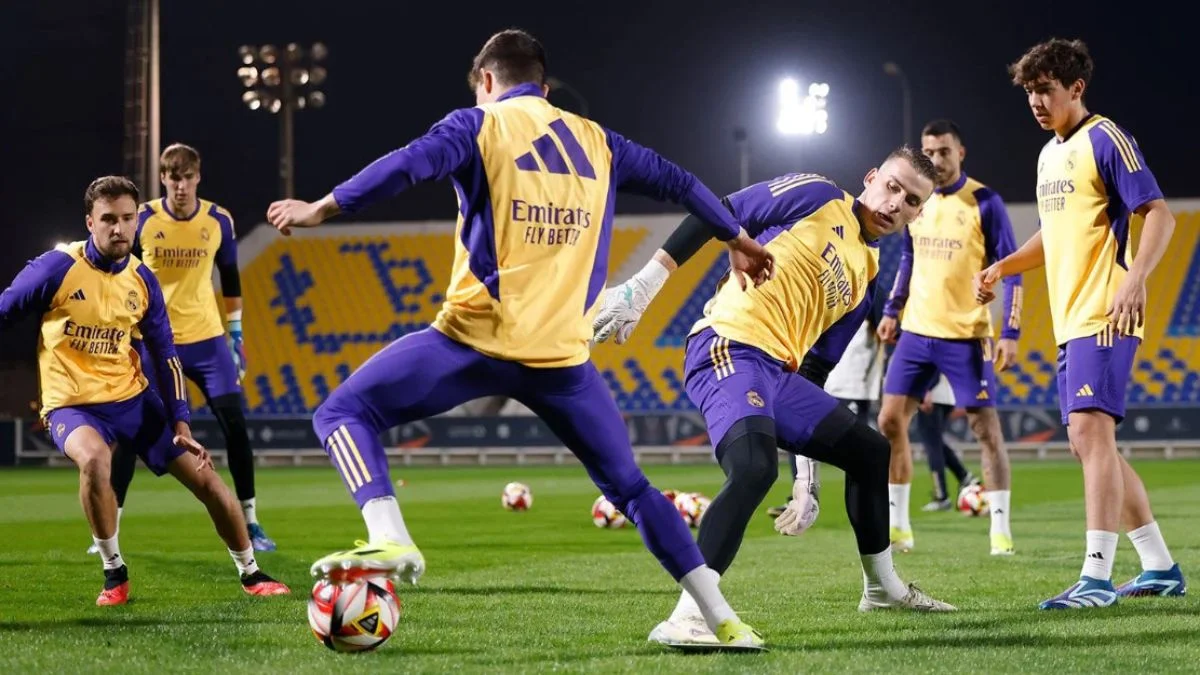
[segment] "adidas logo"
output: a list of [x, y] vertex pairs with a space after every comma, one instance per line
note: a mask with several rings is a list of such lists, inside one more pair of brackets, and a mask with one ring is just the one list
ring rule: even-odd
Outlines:
[[[522, 154], [515, 161], [517, 168], [523, 171], [541, 172], [544, 165], [546, 171], [552, 174], [571, 175], [571, 170], [550, 133], [545, 134], [533, 141], [533, 151]], [[564, 121], [560, 119], [550, 123], [550, 129], [561, 144], [574, 169], [575, 175], [583, 178], [596, 179], [595, 172], [583, 149]]]
[[159, 240], [163, 240], [166, 238], [165, 233], [166, 232], [160, 231], [155, 234], [154, 239]]
[[1097, 552], [1090, 553], [1087, 557], [1090, 559], [1100, 560], [1103, 561], [1104, 559], [1102, 553], [1097, 551]]
[[987, 391], [980, 391], [976, 398], [978, 400], [988, 400], [989, 398]]
[[838, 225], [833, 228], [835, 233], [837, 234], [840, 239], [844, 239], [844, 226]]
[[78, 289], [68, 297], [72, 300], [85, 301], [86, 299], [85, 295], [82, 289]]
[[1078, 397], [1089, 397], [1094, 396], [1094, 392], [1090, 385], [1085, 384], [1074, 394]]

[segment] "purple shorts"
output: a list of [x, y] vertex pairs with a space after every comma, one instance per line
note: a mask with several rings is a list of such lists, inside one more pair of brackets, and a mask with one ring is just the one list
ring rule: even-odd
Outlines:
[[749, 416], [766, 416], [774, 418], [779, 446], [793, 452], [798, 451], [809, 442], [818, 424], [840, 407], [839, 401], [799, 374], [787, 370], [783, 364], [757, 349], [719, 336], [710, 327], [689, 338], [685, 361], [685, 389], [688, 396], [704, 415], [712, 445], [716, 448], [734, 423]]
[[954, 393], [956, 405], [962, 408], [994, 407], [996, 398], [996, 381], [992, 355], [992, 342], [990, 338], [961, 340], [934, 338], [906, 332], [901, 334], [890, 360], [886, 375], [884, 389], [884, 394], [905, 396], [921, 401], [929, 390], [935, 386], [939, 372], [945, 375]]
[[[176, 345], [176, 350], [186, 378], [197, 384], [208, 400], [228, 394], [239, 394], [242, 390], [238, 380], [237, 370], [225, 336], [218, 336], [200, 342]], [[143, 344], [139, 343], [139, 352], [141, 356], [145, 375], [156, 390], [158, 382], [155, 378], [154, 364]]]
[[157, 476], [165, 475], [172, 461], [186, 452], [173, 444], [173, 429], [168, 420], [163, 404], [157, 395], [148, 390], [124, 401], [59, 408], [50, 412], [47, 417], [49, 431], [57, 447], [65, 454], [65, 442], [75, 429], [85, 426], [95, 429], [109, 445], [117, 444], [133, 450]]
[[1118, 424], [1124, 419], [1127, 387], [1131, 377], [1134, 359], [1140, 342], [1139, 338], [1117, 336], [1114, 331], [1108, 330], [1093, 336], [1071, 340], [1059, 348], [1057, 360], [1057, 382], [1062, 423], [1068, 425], [1069, 413], [1090, 410], [1099, 410], [1111, 415]]

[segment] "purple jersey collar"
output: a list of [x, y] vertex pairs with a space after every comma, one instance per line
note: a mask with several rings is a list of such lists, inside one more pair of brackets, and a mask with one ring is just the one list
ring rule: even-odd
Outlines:
[[512, 87], [496, 100], [501, 101], [520, 96], [530, 95], [540, 97], [544, 97], [542, 85], [535, 83], [525, 83]]
[[954, 194], [962, 188], [967, 180], [967, 176], [965, 171], [960, 171], [960, 177], [952, 184], [945, 187], [936, 187], [935, 192], [943, 195]]

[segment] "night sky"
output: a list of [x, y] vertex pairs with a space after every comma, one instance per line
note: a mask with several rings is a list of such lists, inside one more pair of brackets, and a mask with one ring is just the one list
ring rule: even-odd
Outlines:
[[[967, 170], [1012, 202], [1032, 201], [1036, 155], [1048, 136], [1033, 122], [1022, 92], [1009, 84], [1005, 68], [1029, 45], [1051, 36], [1084, 38], [1097, 62], [1088, 105], [1132, 131], [1169, 199], [1200, 195], [1193, 157], [1200, 144], [1194, 121], [1199, 80], [1193, 26], [1149, 1], [1103, 9], [1095, 3], [957, 3], [822, 3], [758, 1], [750, 12], [729, 2], [491, 3], [437, 2], [417, 12], [414, 2], [213, 2], [162, 0], [162, 141], [192, 143], [204, 156], [201, 196], [230, 208], [241, 232], [262, 221], [267, 204], [277, 197], [278, 119], [242, 106], [236, 49], [241, 44], [325, 41], [330, 50], [326, 108], [296, 113], [297, 196], [314, 200], [371, 160], [417, 136], [453, 108], [474, 104], [464, 80], [471, 58], [491, 32], [514, 25], [532, 31], [547, 46], [550, 73], [570, 83], [588, 99], [590, 117], [688, 167], [719, 194], [738, 188], [738, 158], [732, 130], [744, 125], [753, 143], [752, 181], [796, 170], [821, 172], [854, 192], [862, 175], [903, 138], [900, 82], [882, 71], [884, 61], [897, 61], [909, 75], [914, 99], [914, 134], [931, 117], [951, 117], [963, 128], [968, 151]], [[37, 3], [6, 2], [0, 12], [3, 167], [0, 177], [5, 244], [0, 263], [4, 285], [30, 259], [58, 241], [83, 238], [82, 192], [92, 177], [122, 171], [125, 3], [108, 0], [55, 0]], [[823, 136], [779, 137], [774, 128], [777, 82], [785, 76], [830, 83], [830, 131]], [[452, 218], [455, 211], [449, 183], [425, 186], [355, 216], [363, 220]], [[618, 200], [618, 213], [676, 210], [639, 199]], [[0, 352], [12, 359], [32, 341], [0, 336]], [[554, 92], [551, 101], [577, 111], [575, 99]]]

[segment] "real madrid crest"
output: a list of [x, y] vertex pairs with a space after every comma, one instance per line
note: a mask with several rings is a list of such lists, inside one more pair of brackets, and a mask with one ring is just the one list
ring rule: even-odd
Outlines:
[[749, 404], [755, 407], [760, 408], [764, 407], [765, 403], [761, 397], [757, 392], [751, 390], [747, 392], [746, 397]]
[[200, 235], [201, 239], [206, 242], [210, 240], [210, 236], [208, 228], [202, 228]]
[[132, 312], [137, 312], [140, 306], [138, 300], [138, 293], [135, 291], [130, 291], [128, 295], [126, 305], [128, 310]]
[[1073, 149], [1069, 153], [1066, 159], [1066, 166], [1067, 170], [1074, 170], [1076, 165], [1077, 151]]
[[967, 223], [967, 214], [965, 210], [958, 210], [956, 216], [956, 221], [959, 226], [965, 226]]
[[65, 423], [58, 423], [55, 428], [55, 435], [61, 438], [65, 430]]

